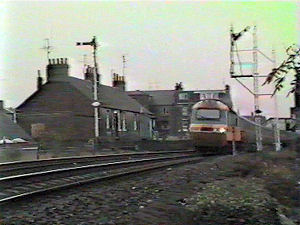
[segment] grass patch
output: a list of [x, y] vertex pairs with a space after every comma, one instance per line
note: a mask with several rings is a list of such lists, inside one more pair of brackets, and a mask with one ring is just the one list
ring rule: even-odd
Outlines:
[[189, 199], [189, 203], [188, 210], [193, 212], [192, 219], [189, 224], [282, 224], [283, 214], [289, 216], [295, 215], [295, 208], [300, 207], [300, 196], [296, 171], [293, 168], [297, 157], [297, 153], [293, 151], [284, 151], [282, 152], [263, 152], [252, 154], [241, 155], [236, 157], [232, 157], [215, 163], [218, 169], [217, 176], [222, 180], [209, 183], [196, 195]]
[[187, 209], [193, 212], [191, 219], [187, 224], [269, 224], [280, 224], [280, 219], [276, 212], [277, 202], [268, 194], [260, 180], [253, 178], [246, 179], [236, 178], [231, 178], [226, 180], [213, 182], [204, 186], [203, 190], [192, 197], [187, 202]]

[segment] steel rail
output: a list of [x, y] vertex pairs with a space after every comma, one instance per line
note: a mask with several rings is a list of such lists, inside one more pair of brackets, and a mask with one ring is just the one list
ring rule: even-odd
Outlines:
[[[7, 194], [3, 193], [4, 192], [0, 193], [0, 203], [2, 204], [8, 202], [12, 200], [19, 199], [27, 196], [31, 196], [37, 194], [53, 191], [80, 185], [99, 181], [103, 181], [132, 174], [136, 174], [157, 169], [172, 166], [188, 163], [198, 162], [205, 158], [201, 156], [192, 156], [188, 157], [174, 157], [163, 162], [160, 162], [163, 157], [150, 160], [151, 159], [146, 159], [147, 164], [137, 165], [133, 162], [129, 163], [128, 161], [122, 163], [126, 166], [131, 165], [133, 166], [118, 168], [114, 170], [102, 171], [102, 173], [96, 172], [89, 174], [71, 176], [55, 179], [57, 180], [49, 180], [43, 183], [37, 183], [23, 186], [19, 187], [15, 187], [15, 189], [6, 191]], [[124, 169], [131, 169], [124, 172]], [[107, 175], [108, 172], [113, 174]], [[7, 181], [12, 179], [6, 179]], [[120, 165], [122, 162], [119, 162]], [[138, 160], [139, 162], [142, 160]]]
[[5, 163], [0, 163], [0, 174], [1, 176], [1, 172], [7, 172], [19, 170], [38, 168], [46, 167], [51, 166], [51, 167], [60, 165], [64, 165], [78, 163], [84, 163], [96, 161], [102, 159], [107, 160], [112, 159], [118, 157], [130, 157], [141, 156], [152, 155], [175, 154], [179, 154], [192, 153], [196, 151], [194, 150], [187, 150], [183, 151], [168, 151], [150, 152], [130, 153], [114, 154], [100, 155], [86, 156], [64, 157], [59, 158], [47, 159], [27, 161], [20, 161]]
[[40, 176], [43, 175], [56, 174], [73, 171], [77, 171], [90, 169], [107, 167], [112, 166], [116, 166], [133, 164], [146, 162], [150, 162], [160, 160], [169, 160], [181, 158], [192, 157], [196, 157], [196, 155], [192, 156], [183, 156], [161, 157], [145, 159], [130, 160], [122, 161], [118, 161], [106, 163], [95, 164], [76, 167], [64, 168], [45, 171], [41, 171], [37, 172], [23, 174], [11, 176], [4, 177], [0, 178], [0, 184], [5, 181], [5, 182], [10, 181], [32, 177]]

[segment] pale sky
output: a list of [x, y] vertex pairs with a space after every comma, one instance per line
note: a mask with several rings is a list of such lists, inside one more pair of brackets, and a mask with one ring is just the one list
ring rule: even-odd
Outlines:
[[[44, 38], [50, 38], [50, 44], [54, 47], [50, 57], [55, 58], [68, 57], [71, 65], [71, 76], [82, 77], [83, 55], [87, 54], [91, 63], [91, 49], [75, 47], [77, 41], [90, 41], [95, 34], [101, 46], [98, 52], [98, 59], [103, 84], [111, 85], [111, 69], [121, 74], [122, 62], [121, 56], [125, 54], [128, 60], [126, 72], [127, 90], [172, 89], [177, 81], [183, 82], [185, 90], [220, 89], [226, 84], [230, 84], [232, 88], [234, 106], [243, 114], [249, 113], [253, 108], [253, 96], [249, 95], [245, 89], [229, 76], [229, 29], [231, 22], [237, 32], [247, 26], [257, 25], [258, 33], [258, 48], [270, 57], [273, 46], [277, 53], [277, 63], [281, 62], [285, 55], [285, 48], [294, 43], [299, 43], [299, 26], [297, 16], [299, 10], [296, 2], [228, 2], [199, 1], [195, 2], [106, 2], [96, 1], [90, 2], [26, 1], [1, 1], [0, 10], [0, 98], [5, 100], [7, 106], [15, 107], [35, 91], [36, 85], [37, 70], [41, 69], [43, 77], [45, 75], [46, 57], [46, 52], [41, 49], [45, 43]], [[293, 103], [292, 98], [286, 98], [287, 89], [279, 96], [280, 116], [289, 116], [289, 108]], [[274, 101], [268, 97], [262, 97], [260, 101], [264, 115], [274, 116]], [[251, 29], [238, 43], [240, 49], [253, 47]], [[259, 73], [264, 74], [271, 71], [272, 64], [259, 56]], [[251, 55], [241, 54], [242, 61], [251, 61]], [[252, 81], [245, 79], [246, 84], [252, 89]], [[264, 87], [260, 91], [264, 93], [270, 91]]]

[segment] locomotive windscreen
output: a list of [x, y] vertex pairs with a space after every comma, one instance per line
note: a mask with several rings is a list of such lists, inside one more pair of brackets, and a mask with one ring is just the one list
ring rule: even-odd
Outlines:
[[215, 119], [219, 119], [220, 117], [220, 111], [215, 109], [198, 109], [196, 112], [196, 118], [200, 120]]

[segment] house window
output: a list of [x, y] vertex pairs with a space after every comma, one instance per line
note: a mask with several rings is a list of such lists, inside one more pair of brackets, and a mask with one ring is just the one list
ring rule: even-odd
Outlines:
[[113, 130], [121, 131], [121, 124], [122, 126], [121, 121], [120, 111], [116, 110], [113, 112], [114, 117], [113, 115], [113, 122], [114, 120], [113, 125]]
[[135, 114], [133, 123], [134, 127], [134, 131], [137, 131], [137, 127], [138, 129], [137, 124], [137, 115]]
[[182, 121], [182, 131], [186, 131], [184, 132], [188, 131], [189, 123], [188, 121]]
[[187, 100], [188, 98], [188, 93], [180, 93], [179, 96], [179, 100]]
[[121, 121], [121, 114], [119, 110], [117, 114], [118, 126], [118, 131], [122, 131], [121, 126], [122, 126]]
[[127, 131], [126, 126], [126, 115], [127, 114], [123, 113], [122, 122], [122, 129], [123, 131]]
[[106, 129], [110, 129], [110, 114], [109, 110], [107, 110], [106, 119]]
[[182, 107], [182, 115], [184, 116], [188, 116], [188, 107]]
[[169, 109], [164, 107], [163, 110], [163, 114], [165, 114], [165, 115], [169, 113], [168, 110]]

